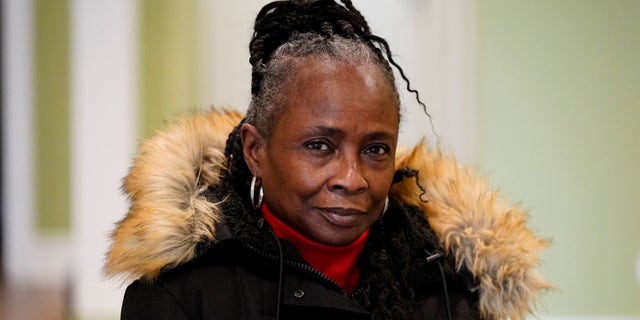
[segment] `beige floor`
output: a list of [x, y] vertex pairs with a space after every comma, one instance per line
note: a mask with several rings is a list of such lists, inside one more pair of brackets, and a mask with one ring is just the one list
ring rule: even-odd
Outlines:
[[11, 287], [7, 285], [0, 279], [0, 320], [64, 320], [68, 319], [68, 293], [62, 288], [15, 287]]

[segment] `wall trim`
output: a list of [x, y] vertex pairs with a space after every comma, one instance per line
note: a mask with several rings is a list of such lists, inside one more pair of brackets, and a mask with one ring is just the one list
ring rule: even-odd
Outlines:
[[2, 13], [3, 51], [3, 95], [2, 108], [3, 116], [2, 133], [3, 179], [2, 183], [3, 201], [2, 205], [3, 233], [3, 267], [8, 282], [22, 283], [30, 281], [29, 266], [29, 255], [33, 254], [35, 243], [33, 231], [35, 194], [34, 158], [33, 53], [33, 4], [31, 0], [4, 0]]
[[110, 232], [127, 211], [127, 202], [120, 190], [122, 178], [126, 175], [135, 152], [137, 129], [138, 90], [137, 33], [138, 14], [136, 1], [124, 0], [97, 0], [91, 1], [73, 0], [71, 8], [71, 134], [72, 154], [71, 159], [72, 175], [71, 179], [72, 235], [73, 251], [72, 264], [73, 286], [71, 292], [72, 312], [74, 317], [92, 319], [118, 316], [124, 289], [119, 281], [105, 279], [102, 270]]

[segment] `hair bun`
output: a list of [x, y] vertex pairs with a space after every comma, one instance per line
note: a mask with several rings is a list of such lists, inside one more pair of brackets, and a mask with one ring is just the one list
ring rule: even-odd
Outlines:
[[275, 1], [264, 6], [258, 14], [255, 21], [253, 38], [250, 43], [250, 62], [254, 67], [260, 63], [267, 63], [276, 49], [296, 36], [305, 33], [314, 33], [329, 37], [335, 34], [348, 38], [362, 37], [366, 39], [369, 32], [369, 28], [361, 14], [353, 6], [350, 1], [343, 1], [344, 5], [340, 4], [333, 0], [292, 0], [290, 1]]

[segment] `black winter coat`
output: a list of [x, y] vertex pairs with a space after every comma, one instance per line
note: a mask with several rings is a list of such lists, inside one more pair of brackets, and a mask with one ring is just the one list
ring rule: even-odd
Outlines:
[[[477, 295], [470, 290], [470, 275], [466, 272], [456, 274], [443, 258], [442, 252], [426, 220], [419, 209], [392, 201], [388, 213], [372, 227], [372, 232], [361, 258], [361, 279], [359, 290], [349, 295], [334, 282], [307, 264], [293, 246], [285, 240], [279, 240], [284, 252], [280, 319], [372, 319], [371, 309], [382, 319], [447, 319], [450, 312], [453, 319], [478, 319]], [[268, 226], [257, 212], [238, 212], [225, 220], [234, 225], [225, 225], [218, 229], [221, 235], [218, 242], [205, 248], [197, 259], [161, 275], [157, 282], [136, 281], [127, 289], [122, 310], [122, 319], [275, 319], [278, 307], [279, 273], [279, 255], [276, 241]], [[227, 203], [223, 205], [223, 212], [235, 212], [238, 207]], [[397, 298], [393, 296], [393, 287], [398, 287]]]

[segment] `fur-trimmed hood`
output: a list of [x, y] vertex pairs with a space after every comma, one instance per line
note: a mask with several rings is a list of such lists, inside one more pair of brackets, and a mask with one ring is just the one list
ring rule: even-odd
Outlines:
[[[196, 245], [204, 241], [215, 241], [216, 227], [222, 216], [218, 204], [209, 202], [204, 195], [208, 187], [218, 182], [220, 173], [225, 167], [224, 150], [228, 134], [243, 119], [239, 112], [213, 110], [207, 113], [194, 113], [179, 119], [166, 129], [142, 144], [134, 164], [124, 182], [124, 190], [131, 200], [129, 213], [117, 225], [111, 237], [112, 243], [107, 255], [105, 271], [108, 276], [118, 276], [128, 281], [139, 278], [154, 279], [162, 272], [194, 259]], [[459, 268], [466, 267], [473, 275], [479, 285], [480, 311], [486, 318], [521, 319], [530, 314], [540, 292], [551, 287], [536, 269], [540, 262], [538, 254], [548, 246], [546, 242], [536, 237], [526, 226], [527, 215], [521, 207], [508, 205], [504, 199], [469, 169], [458, 165], [454, 159], [421, 144], [411, 150], [397, 154], [397, 168], [407, 167], [418, 170], [420, 182], [426, 191], [422, 198], [429, 201], [421, 202], [418, 196], [421, 192], [413, 181], [404, 181], [393, 185], [391, 194], [405, 203], [415, 205], [423, 209], [440, 243]]]

